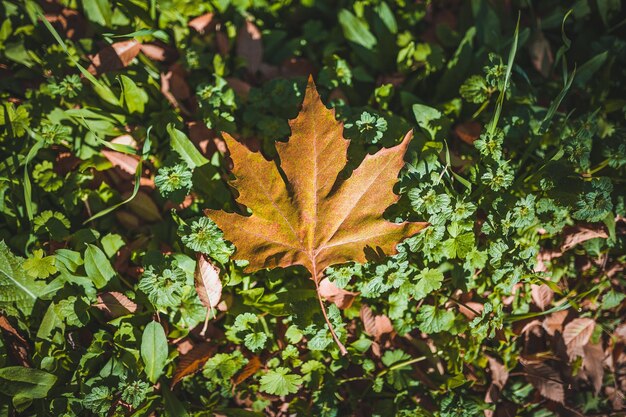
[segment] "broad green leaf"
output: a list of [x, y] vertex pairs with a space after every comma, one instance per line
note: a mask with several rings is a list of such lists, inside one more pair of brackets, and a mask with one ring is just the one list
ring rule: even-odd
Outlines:
[[281, 395], [279, 396], [295, 393], [299, 390], [299, 386], [303, 383], [302, 376], [291, 374], [288, 368], [280, 367], [269, 371], [260, 379], [261, 387], [260, 386], [261, 391], [274, 395]]
[[109, 233], [102, 238], [101, 241], [104, 251], [109, 258], [114, 256], [120, 248], [122, 248], [125, 244], [124, 240], [119, 234]]
[[33, 399], [44, 398], [55, 383], [57, 379], [57, 377], [49, 373], [37, 369], [18, 366], [0, 368], [0, 392], [11, 397], [18, 396]]
[[168, 124], [167, 129], [170, 136], [171, 144], [172, 148], [178, 153], [191, 169], [201, 166], [209, 162], [209, 160], [202, 155], [196, 147], [184, 133], [178, 130], [171, 124]]
[[88, 277], [93, 281], [95, 286], [99, 289], [104, 287], [108, 282], [112, 278], [115, 276], [115, 272], [108, 259], [101, 249], [94, 245], [88, 243], [84, 256], [84, 266]]
[[425, 305], [420, 308], [418, 315], [419, 325], [420, 330], [428, 334], [437, 333], [448, 330], [452, 327], [455, 315], [452, 311], [445, 310], [443, 307], [440, 307]]
[[107, 0], [89, 0], [81, 2], [83, 6], [83, 10], [86, 16], [89, 20], [98, 24], [102, 26], [110, 26], [111, 24], [113, 5]]
[[345, 38], [350, 41], [362, 46], [368, 50], [373, 48], [377, 43], [376, 39], [369, 29], [367, 23], [357, 17], [349, 11], [343, 8], [338, 15], [339, 22], [342, 28]]
[[144, 90], [138, 87], [132, 79], [124, 75], [119, 75], [120, 83], [122, 87], [122, 95], [120, 101], [122, 101], [130, 113], [143, 113], [146, 104], [148, 100], [148, 95]]
[[142, 337], [141, 346], [141, 356], [144, 363], [144, 370], [148, 378], [152, 383], [156, 383], [159, 378], [162, 374], [168, 357], [168, 348], [167, 339], [163, 328], [160, 323], [153, 321], [145, 327]]
[[414, 294], [416, 299], [423, 299], [432, 292], [437, 290], [441, 287], [444, 277], [442, 272], [436, 269], [426, 268], [417, 277], [418, 281], [414, 288]]
[[4, 241], [0, 241], [0, 309], [6, 310], [10, 312], [16, 308], [26, 315], [30, 315], [33, 307], [45, 284], [44, 282], [38, 281], [27, 275], [23, 267], [23, 258], [15, 256], [9, 249]]

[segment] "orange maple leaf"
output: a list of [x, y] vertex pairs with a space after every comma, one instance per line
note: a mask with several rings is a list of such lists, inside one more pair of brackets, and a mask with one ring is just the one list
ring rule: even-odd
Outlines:
[[412, 133], [408, 132], [401, 144], [366, 156], [359, 167], [344, 181], [338, 181], [338, 175], [346, 165], [349, 140], [342, 138], [343, 124], [335, 119], [335, 111], [325, 107], [310, 77], [301, 111], [290, 123], [292, 135], [288, 141], [276, 143], [279, 161], [268, 161], [259, 152], [252, 152], [229, 135], [223, 134], [234, 165], [232, 171], [235, 178], [230, 183], [240, 193], [236, 200], [250, 209], [253, 215], [248, 216], [216, 210], [204, 211], [224, 233], [225, 238], [236, 246], [235, 259], [244, 259], [249, 261], [246, 271], [251, 272], [259, 269], [302, 265], [309, 271], [317, 287], [326, 267], [351, 261], [366, 262], [364, 249], [368, 247], [387, 254], [396, 253], [396, 246], [400, 241], [417, 233], [429, 224], [421, 222], [394, 223], [383, 219], [383, 212], [399, 198], [393, 191]]

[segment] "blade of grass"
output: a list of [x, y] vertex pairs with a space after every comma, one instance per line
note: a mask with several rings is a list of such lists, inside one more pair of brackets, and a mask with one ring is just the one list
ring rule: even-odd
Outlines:
[[514, 61], [516, 55], [519, 36], [519, 30], [520, 16], [518, 13], [518, 18], [514, 35], [514, 40], [509, 55], [505, 74], [505, 78], [496, 104], [494, 115], [488, 128], [488, 132], [493, 135], [497, 126], [503, 105], [509, 83]]
[[137, 166], [135, 174], [135, 182], [134, 186], [133, 191], [129, 197], [123, 201], [105, 209], [88, 218], [88, 219], [83, 222], [83, 225], [88, 223], [105, 215], [111, 212], [133, 200], [137, 194], [139, 189], [143, 165], [143, 161], [147, 158], [149, 153], [151, 144], [150, 137], [150, 132], [153, 126], [150, 126], [147, 131], [147, 136], [145, 141], [143, 145], [141, 158]]

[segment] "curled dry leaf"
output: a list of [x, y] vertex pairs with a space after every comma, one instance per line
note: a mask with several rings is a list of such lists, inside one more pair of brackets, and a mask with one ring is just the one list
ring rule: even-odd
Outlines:
[[141, 45], [141, 52], [148, 58], [154, 61], [161, 62], [172, 62], [176, 60], [179, 55], [176, 49], [168, 45], [158, 42], [152, 43], [146, 43]]
[[92, 64], [89, 66], [88, 71], [94, 75], [98, 75], [103, 73], [120, 69], [128, 66], [141, 50], [141, 44], [137, 41], [133, 39], [127, 41], [117, 42], [105, 47], [95, 55], [91, 57]]
[[237, 37], [237, 46], [236, 44], [237, 55], [246, 61], [248, 70], [252, 73], [256, 73], [259, 69], [261, 65], [263, 56], [263, 46], [261, 37], [261, 33], [257, 26], [252, 21], [246, 21], [245, 25], [240, 28]]
[[325, 278], [320, 281], [318, 292], [325, 299], [334, 303], [341, 309], [345, 309], [349, 308], [352, 304], [355, 298], [358, 293], [352, 292], [342, 289], [338, 287], [327, 278]]
[[187, 82], [184, 68], [180, 64], [176, 63], [171, 65], [168, 72], [161, 74], [161, 91], [168, 101], [175, 107], [188, 112], [188, 110], [184, 107], [182, 102], [189, 99], [191, 96], [191, 91]]
[[251, 89], [251, 85], [244, 81], [234, 77], [227, 77], [226, 80], [230, 88], [232, 88], [235, 93], [244, 99], [247, 98], [249, 93]]
[[248, 378], [256, 373], [261, 367], [261, 359], [257, 356], [253, 356], [248, 359], [248, 363], [245, 366], [234, 378], [232, 382], [234, 387], [243, 382]]
[[547, 364], [542, 362], [528, 362], [520, 361], [524, 367], [528, 381], [537, 389], [542, 396], [553, 401], [563, 404], [565, 393], [563, 382], [558, 372]]
[[589, 341], [593, 333], [595, 326], [595, 320], [588, 318], [576, 318], [566, 325], [563, 332], [563, 337], [567, 350], [568, 355], [572, 361], [579, 356], [584, 356], [584, 347]]
[[595, 393], [598, 394], [601, 388], [604, 374], [603, 362], [605, 357], [605, 354], [601, 342], [597, 343], [589, 343], [584, 346], [583, 351], [583, 364], [582, 362], [583, 370], [582, 375], [591, 383], [594, 388]]
[[189, 375], [193, 374], [201, 369], [209, 358], [213, 355], [216, 349], [211, 343], [201, 343], [194, 346], [185, 354], [180, 357], [173, 375], [171, 387], [173, 387], [185, 377]]
[[30, 358], [29, 347], [29, 342], [14, 328], [6, 317], [0, 314], [0, 328], [1, 332], [4, 337], [4, 344], [14, 360], [21, 366], [26, 367], [30, 367], [32, 366]]
[[215, 15], [212, 13], [207, 13], [192, 19], [188, 22], [188, 26], [192, 28], [201, 34], [211, 31], [215, 28], [216, 23]]
[[542, 76], [547, 78], [549, 76], [554, 60], [550, 45], [548, 41], [541, 30], [536, 30], [529, 42], [529, 54], [534, 67]]
[[605, 226], [601, 224], [589, 224], [585, 225], [577, 225], [564, 229], [564, 241], [561, 247], [561, 251], [564, 252], [583, 242], [596, 238], [608, 238]]
[[[139, 191], [132, 200], [127, 203], [127, 207], [142, 220], [149, 223], [161, 222], [162, 218], [158, 207], [151, 197], [143, 191]], [[122, 194], [124, 199], [128, 198], [131, 194], [130, 192]]]
[[477, 140], [481, 133], [482, 129], [482, 125], [476, 121], [470, 120], [459, 124], [454, 127], [454, 133], [464, 142], [471, 145]]
[[83, 16], [78, 11], [67, 8], [62, 8], [61, 10], [57, 10], [50, 12], [46, 12], [45, 19], [53, 25], [57, 31], [64, 34], [66, 38], [76, 41], [85, 35], [86, 27], [86, 22]]
[[134, 313], [137, 309], [137, 304], [120, 292], [104, 292], [97, 295], [98, 302], [92, 306], [104, 312], [112, 318], [115, 318]]
[[369, 335], [374, 337], [377, 341], [385, 334], [392, 333], [394, 329], [390, 319], [384, 315], [375, 316], [370, 307], [364, 304], [360, 308], [360, 316], [363, 323], [365, 332]]
[[554, 297], [554, 293], [552, 289], [548, 285], [544, 284], [539, 285], [533, 284], [531, 286], [531, 297], [536, 306], [542, 310], [545, 310], [547, 306], [551, 304]]
[[201, 302], [207, 309], [212, 310], [217, 307], [220, 301], [222, 293], [222, 284], [219, 276], [220, 272], [219, 268], [212, 263], [203, 254], [197, 254], [197, 263], [195, 273], [194, 275], [195, 287]]
[[562, 310], [553, 313], [546, 317], [542, 323], [542, 326], [547, 333], [552, 337], [557, 331], [561, 333], [563, 332], [563, 325], [569, 313], [569, 310]]
[[485, 400], [486, 403], [493, 403], [497, 402], [499, 395], [501, 391], [505, 385], [508, 379], [509, 375], [507, 368], [496, 359], [488, 355], [488, 361], [491, 377], [491, 383], [489, 388], [486, 393]]
[[119, 168], [123, 172], [130, 175], [134, 175], [136, 171], [137, 167], [139, 163], [139, 159], [137, 156], [126, 154], [116, 151], [108, 149], [103, 149], [101, 153], [113, 166]]

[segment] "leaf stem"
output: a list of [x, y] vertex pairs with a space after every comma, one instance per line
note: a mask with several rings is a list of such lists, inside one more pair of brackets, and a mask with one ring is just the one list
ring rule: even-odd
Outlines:
[[332, 337], [337, 345], [340, 351], [342, 356], [347, 356], [348, 352], [346, 348], [339, 339], [337, 335], [334, 330], [334, 328], [330, 321], [323, 301], [319, 291], [319, 283], [316, 274], [314, 274], [314, 280], [316, 288], [316, 292], [317, 296], [323, 315]]

